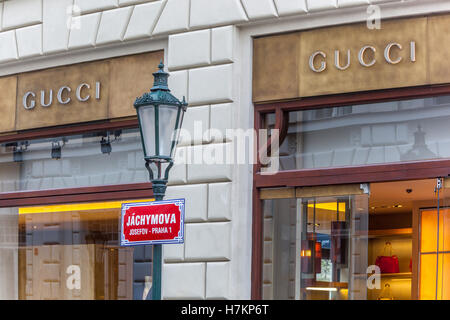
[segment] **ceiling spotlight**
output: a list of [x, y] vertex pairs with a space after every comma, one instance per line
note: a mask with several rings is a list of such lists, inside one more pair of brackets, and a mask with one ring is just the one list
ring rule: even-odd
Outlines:
[[57, 160], [61, 158], [61, 150], [62, 148], [59, 142], [58, 141], [54, 141], [53, 143], [52, 141], [52, 146], [51, 155], [52, 159], [56, 159]]
[[23, 152], [26, 151], [29, 144], [28, 140], [24, 142], [15, 143], [17, 144], [14, 146], [13, 157], [14, 162], [22, 162], [23, 160]]
[[61, 158], [61, 154], [62, 146], [63, 148], [68, 140], [68, 138], [67, 137], [63, 137], [59, 139], [54, 139], [52, 142], [52, 146], [51, 155], [52, 159], [59, 159]]
[[101, 144], [101, 152], [104, 154], [110, 154], [112, 150], [110, 139], [108, 133], [107, 139], [106, 137], [102, 137]]

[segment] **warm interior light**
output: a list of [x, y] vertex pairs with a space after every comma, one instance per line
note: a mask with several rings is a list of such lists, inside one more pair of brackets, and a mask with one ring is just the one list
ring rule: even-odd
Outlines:
[[27, 207], [23, 207], [18, 209], [20, 214], [46, 213], [58, 212], [81, 211], [93, 210], [110, 209], [120, 209], [123, 203], [130, 203], [145, 202], [154, 201], [154, 199], [141, 199], [139, 200], [127, 200], [123, 201], [103, 202], [89, 203], [73, 204], [53, 205], [47, 206]]
[[19, 150], [14, 150], [13, 155], [13, 161], [16, 162], [22, 162], [23, 160], [23, 151]]
[[[439, 224], [438, 221], [437, 210], [425, 210], [421, 212], [420, 239], [420, 264], [419, 281], [420, 289], [419, 298], [425, 300], [446, 300], [450, 298], [450, 294], [445, 289], [449, 283], [447, 275], [450, 270], [450, 254], [447, 253], [450, 243], [449, 238], [445, 236], [450, 233], [450, 226], [446, 222], [450, 213], [450, 209], [440, 209]], [[439, 235], [439, 248], [437, 245]], [[439, 229], [439, 234], [436, 233]], [[438, 262], [438, 268], [436, 265]]]
[[306, 287], [306, 290], [313, 291], [325, 291], [336, 292], [337, 290], [337, 288], [323, 287]]

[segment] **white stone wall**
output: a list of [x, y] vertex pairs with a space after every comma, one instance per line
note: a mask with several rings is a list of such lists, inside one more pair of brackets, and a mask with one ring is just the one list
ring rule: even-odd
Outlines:
[[[209, 42], [226, 36], [226, 29], [210, 29], [221, 26], [244, 25], [263, 19], [275, 19], [294, 15], [303, 16], [320, 11], [328, 11], [333, 9], [364, 6], [389, 2], [414, 2], [419, 0], [212, 0], [36, 0], [7, 0], [0, 3], [0, 63], [4, 63], [76, 49], [102, 46], [102, 45], [152, 37], [158, 37], [195, 30], [202, 30], [195, 34], [173, 38], [173, 46], [183, 45], [183, 41], [200, 41], [200, 47], [193, 46], [193, 55], [169, 53], [172, 59], [171, 66], [174, 70], [183, 67], [213, 64], [223, 61], [229, 57], [229, 52], [222, 52], [222, 47], [217, 47], [207, 55], [200, 49]], [[185, 57], [185, 62], [181, 56]]]
[[[194, 120], [201, 121], [204, 128], [217, 128], [223, 131], [230, 128], [253, 128], [253, 114], [251, 100], [251, 36], [297, 30], [341, 23], [364, 21], [367, 17], [366, 7], [370, 4], [381, 4], [386, 17], [410, 15], [450, 10], [448, 1], [392, 0], [8, 0], [0, 3], [0, 75], [8, 74], [124, 54], [147, 50], [166, 49], [166, 64], [171, 74], [170, 86], [177, 97], [186, 96], [190, 106], [187, 113], [184, 127], [193, 130]], [[200, 299], [217, 298], [250, 299], [251, 259], [251, 197], [252, 165], [211, 165], [207, 166], [179, 163], [173, 169], [166, 198], [185, 197], [187, 202], [186, 241], [184, 245], [168, 245], [164, 248], [163, 295], [164, 299], [189, 298]], [[228, 138], [220, 140], [210, 135], [189, 141], [182, 141], [177, 152], [185, 155], [233, 147], [235, 142]]]

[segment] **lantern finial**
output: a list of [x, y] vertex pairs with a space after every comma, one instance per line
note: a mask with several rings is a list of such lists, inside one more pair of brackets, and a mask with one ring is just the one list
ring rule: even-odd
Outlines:
[[152, 88], [151, 87], [151, 91], [161, 90], [166, 91], [170, 91], [168, 87], [168, 80], [169, 74], [165, 72], [164, 71], [164, 65], [162, 60], [161, 60], [158, 66], [159, 70], [157, 72], [153, 73], [154, 79], [154, 84]]

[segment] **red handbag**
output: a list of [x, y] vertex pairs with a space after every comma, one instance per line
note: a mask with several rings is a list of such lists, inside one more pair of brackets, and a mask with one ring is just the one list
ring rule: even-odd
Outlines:
[[[392, 255], [392, 246], [390, 242], [386, 242], [385, 246], [383, 250], [383, 255], [376, 258], [375, 265], [376, 265], [380, 268], [380, 272], [383, 273], [399, 273], [399, 261], [397, 256], [396, 255]], [[386, 249], [390, 249], [389, 255], [386, 255]]]

